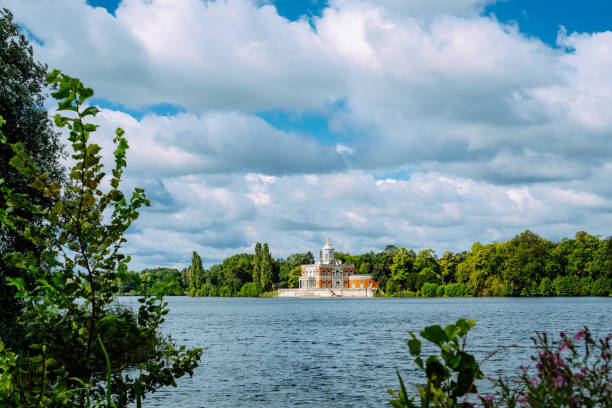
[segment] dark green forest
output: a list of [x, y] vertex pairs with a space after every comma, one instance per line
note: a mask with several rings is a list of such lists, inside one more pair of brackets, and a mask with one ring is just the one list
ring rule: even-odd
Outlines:
[[[555, 243], [527, 230], [507, 241], [482, 244], [476, 241], [468, 251], [454, 253], [448, 250], [440, 256], [431, 249], [424, 249], [417, 253], [413, 250], [389, 245], [381, 253], [370, 252], [358, 255], [336, 252], [335, 256], [345, 263], [354, 264], [358, 273], [372, 275], [386, 296], [454, 297], [459, 296], [610, 296], [612, 284], [612, 236], [605, 239], [580, 231], [571, 239], [565, 238]], [[194, 251], [189, 266], [181, 270], [168, 268], [146, 269], [140, 272], [129, 271], [119, 276], [121, 293], [138, 295], [148, 293], [171, 295], [210, 296], [258, 296], [264, 292], [279, 288], [297, 288], [302, 265], [315, 262], [312, 253], [297, 253], [284, 258], [273, 259], [267, 244], [256, 243], [253, 254], [236, 254], [209, 268], [204, 268], [201, 256]]]

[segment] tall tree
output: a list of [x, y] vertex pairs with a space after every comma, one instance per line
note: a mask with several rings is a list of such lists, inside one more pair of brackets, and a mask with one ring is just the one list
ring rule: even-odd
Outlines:
[[192, 256], [192, 262], [188, 272], [189, 289], [193, 289], [198, 290], [202, 286], [204, 273], [203, 266], [201, 258], [196, 251], [193, 251]]
[[[16, 24], [10, 11], [3, 9], [0, 13], [0, 115], [7, 121], [2, 130], [9, 144], [21, 142], [38, 168], [51, 176], [51, 180], [57, 182], [62, 178], [63, 170], [59, 162], [62, 152], [58, 133], [54, 132], [47, 113], [43, 105], [46, 86], [45, 75], [47, 67], [34, 61], [32, 48]], [[22, 305], [13, 298], [17, 290], [7, 284], [5, 278], [9, 276], [24, 278], [28, 285], [33, 284], [31, 275], [25, 274], [22, 269], [11, 268], [4, 259], [5, 255], [14, 251], [21, 252], [30, 251], [37, 256], [40, 252], [31, 242], [20, 237], [18, 233], [0, 226], [0, 337], [13, 347], [18, 346], [12, 339], [19, 339], [23, 336], [13, 331], [17, 329], [15, 322]], [[35, 204], [45, 205], [53, 201], [43, 193], [30, 187], [31, 180], [21, 174], [8, 163], [13, 154], [8, 144], [0, 144], [0, 179], [4, 180], [4, 185], [18, 193], [27, 193]], [[43, 221], [40, 215], [20, 211], [18, 215], [38, 224]], [[4, 197], [0, 194], [0, 208], [6, 208], [6, 203]]]
[[260, 242], [255, 243], [255, 256], [253, 264], [253, 281], [257, 286], [261, 287], [261, 269], [262, 251], [262, 247]]
[[268, 290], [271, 288], [274, 269], [273, 262], [269, 249], [268, 244], [264, 243], [261, 255], [261, 288], [264, 290]]
[[416, 255], [413, 250], [407, 250], [406, 248], [402, 248], [396, 252], [393, 258], [393, 262], [390, 267], [391, 273], [391, 277], [388, 281], [386, 287], [388, 293], [392, 294], [398, 291], [409, 289], [413, 290], [414, 288], [411, 281], [409, 279], [413, 271], [413, 266]]

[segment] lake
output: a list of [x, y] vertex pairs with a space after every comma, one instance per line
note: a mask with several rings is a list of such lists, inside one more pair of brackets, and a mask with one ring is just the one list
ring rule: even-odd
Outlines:
[[[498, 348], [515, 343], [521, 345], [522, 349], [507, 349], [488, 360], [482, 368], [486, 376], [517, 374], [520, 364], [530, 365], [531, 337], [536, 329], [556, 334], [562, 330], [572, 334], [586, 325], [597, 335], [612, 333], [612, 298], [433, 298], [316, 299], [300, 298], [208, 298], [167, 297], [170, 310], [163, 330], [179, 344], [204, 348], [203, 358], [193, 377], [178, 379], [178, 388], [166, 388], [148, 395], [143, 405], [147, 407], [286, 407], [291, 406], [314, 407], [374, 407], [385, 406], [390, 397], [386, 392], [387, 387], [398, 388], [396, 369], [400, 371], [405, 382], [412, 385], [423, 380], [409, 354], [406, 343], [409, 337], [407, 330], [419, 331], [427, 325], [453, 323], [460, 317], [475, 319], [477, 324], [468, 337], [468, 349], [481, 359]], [[121, 297], [119, 302], [137, 307], [136, 297]], [[424, 354], [433, 349], [424, 347]]]

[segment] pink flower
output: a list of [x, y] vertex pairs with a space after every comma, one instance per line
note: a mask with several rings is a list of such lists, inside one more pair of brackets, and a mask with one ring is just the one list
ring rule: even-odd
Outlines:
[[487, 395], [485, 398], [486, 401], [491, 402], [496, 398], [492, 395]]
[[568, 348], [568, 346], [566, 342], [561, 342], [561, 343], [558, 348], [560, 351], [567, 350]]
[[583, 337], [584, 339], [584, 333], [585, 335], [584, 331], [579, 331], [579, 332], [575, 334], [574, 339], [574, 341], [578, 341], [582, 339]]
[[526, 401], [527, 401], [525, 397], [519, 397], [517, 401], [522, 404], [526, 403]]
[[531, 382], [532, 385], [535, 386], [538, 384], [538, 379], [536, 377], [532, 377]]
[[554, 386], [557, 388], [561, 387], [563, 384], [563, 378], [560, 376], [558, 376], [554, 381]]
[[581, 369], [581, 373], [584, 374], [588, 371], [586, 367], [582, 367]]

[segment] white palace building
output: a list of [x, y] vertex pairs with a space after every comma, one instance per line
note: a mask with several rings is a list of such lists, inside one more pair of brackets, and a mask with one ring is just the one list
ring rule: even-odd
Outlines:
[[360, 297], [371, 296], [377, 287], [377, 283], [372, 279], [371, 275], [356, 275], [354, 265], [350, 264], [343, 264], [341, 260], [334, 257], [334, 249], [328, 239], [328, 241], [321, 250], [321, 256], [314, 264], [306, 265], [302, 265], [302, 271], [299, 280], [299, 289], [281, 289], [278, 296], [285, 297], [304, 296], [327, 297], [343, 296]]

